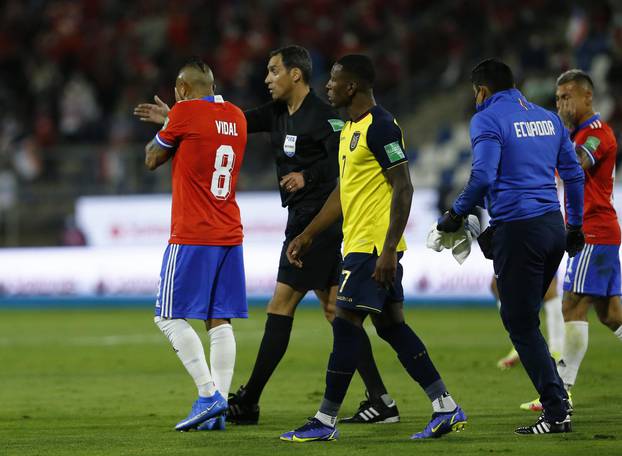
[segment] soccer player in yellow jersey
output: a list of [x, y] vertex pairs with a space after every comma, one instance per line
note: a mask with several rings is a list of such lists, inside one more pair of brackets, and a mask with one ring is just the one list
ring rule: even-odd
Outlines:
[[408, 219], [413, 192], [401, 129], [391, 114], [375, 103], [372, 90], [375, 74], [370, 58], [362, 55], [347, 55], [334, 64], [327, 87], [329, 101], [335, 108], [346, 108], [350, 119], [341, 131], [339, 152], [340, 182], [317, 215], [299, 236], [290, 243], [287, 252], [289, 261], [301, 268], [305, 254], [315, 237], [343, 215], [343, 268], [338, 290], [336, 318], [332, 321], [334, 342], [327, 369], [325, 394], [318, 413], [301, 427], [280, 436], [283, 441], [304, 442], [337, 439], [338, 433], [335, 427], [338, 412], [356, 368], [363, 336], [362, 323], [369, 314], [379, 336], [388, 342], [396, 352], [400, 361], [411, 376], [424, 390], [432, 402], [433, 418], [423, 431], [412, 436], [413, 439], [433, 438], [464, 427], [467, 417], [449, 394], [422, 341], [404, 321], [403, 310], [402, 267], [399, 262], [406, 248], [403, 233]]

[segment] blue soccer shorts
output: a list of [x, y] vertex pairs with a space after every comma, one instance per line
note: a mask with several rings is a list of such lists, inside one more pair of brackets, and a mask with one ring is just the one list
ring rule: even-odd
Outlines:
[[566, 272], [563, 285], [563, 290], [581, 294], [606, 297], [621, 295], [621, 272], [619, 256], [619, 245], [611, 245], [585, 244], [583, 250], [574, 257], [568, 259]]
[[204, 320], [211, 319], [247, 318], [248, 314], [242, 246], [205, 246], [169, 244], [164, 253], [154, 315], [164, 318], [187, 318]]
[[371, 313], [381, 313], [386, 302], [400, 302], [404, 300], [402, 283], [403, 269], [399, 261], [403, 254], [399, 251], [396, 275], [393, 285], [388, 290], [381, 285], [371, 276], [374, 272], [378, 255], [374, 253], [350, 253], [344, 258], [341, 273], [337, 297], [337, 306], [344, 308]]

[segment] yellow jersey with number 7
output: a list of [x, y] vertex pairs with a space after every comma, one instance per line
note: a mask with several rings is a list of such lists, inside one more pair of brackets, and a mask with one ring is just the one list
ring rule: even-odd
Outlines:
[[[375, 106], [360, 118], [346, 122], [341, 132], [339, 151], [340, 179], [340, 196], [343, 215], [344, 257], [350, 253], [381, 253], [389, 225], [392, 195], [392, 189], [383, 171], [407, 162], [402, 132], [393, 115], [379, 106]], [[406, 250], [406, 242], [402, 236], [397, 248], [397, 252]]]

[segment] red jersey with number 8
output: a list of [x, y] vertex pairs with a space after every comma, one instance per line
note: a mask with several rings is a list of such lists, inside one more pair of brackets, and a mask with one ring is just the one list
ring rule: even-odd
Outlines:
[[228, 246], [241, 244], [243, 237], [239, 208], [235, 199], [235, 190], [247, 140], [247, 129], [245, 116], [239, 108], [216, 95], [199, 99], [177, 102], [170, 111], [164, 126], [155, 139], [160, 147], [174, 150], [172, 161], [172, 210], [170, 243], [179, 244]]
[[585, 171], [584, 210], [584, 218], [583, 227], [587, 244], [619, 245], [621, 234], [617, 216], [613, 203], [613, 191], [615, 171], [615, 162], [617, 151], [617, 144], [615, 136], [609, 125], [600, 119], [600, 115], [596, 114], [577, 127], [571, 135], [576, 147], [580, 147], [588, 157], [592, 166]]

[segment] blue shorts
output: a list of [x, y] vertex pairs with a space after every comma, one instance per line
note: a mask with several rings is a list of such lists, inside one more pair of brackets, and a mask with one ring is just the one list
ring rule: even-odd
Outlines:
[[154, 315], [166, 318], [187, 318], [205, 320], [215, 318], [223, 319], [236, 318], [247, 318], [248, 314], [242, 246], [204, 246], [169, 244], [164, 254]]
[[386, 302], [400, 302], [404, 300], [402, 284], [403, 269], [399, 261], [404, 253], [399, 252], [395, 281], [390, 289], [385, 289], [371, 276], [374, 272], [378, 255], [365, 253], [351, 253], [346, 256], [343, 262], [337, 297], [337, 306], [344, 308], [366, 312], [381, 313]]
[[563, 285], [563, 290], [586, 295], [607, 297], [621, 295], [621, 274], [618, 245], [608, 245], [586, 244], [584, 249], [574, 257], [568, 259], [566, 272]]

